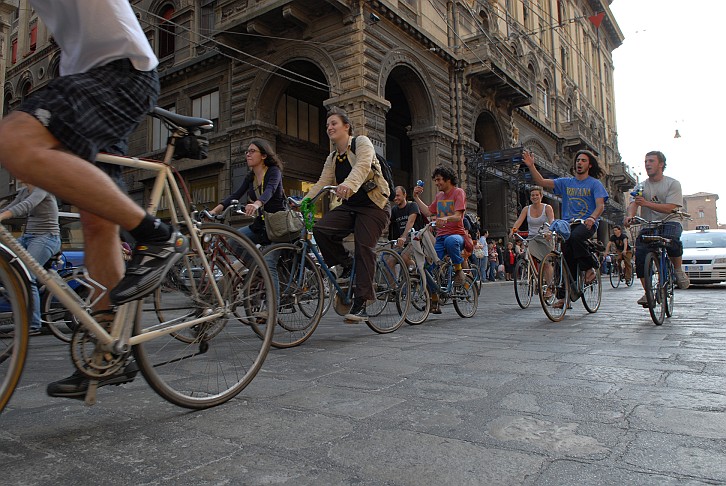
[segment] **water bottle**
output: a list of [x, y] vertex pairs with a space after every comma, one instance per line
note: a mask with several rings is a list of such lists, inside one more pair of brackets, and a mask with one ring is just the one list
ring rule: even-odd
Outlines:
[[637, 197], [642, 196], [643, 192], [643, 186], [644, 186], [643, 182], [639, 182], [633, 189], [630, 193], [630, 194], [633, 198]]
[[421, 180], [417, 180], [416, 183], [417, 186], [420, 187], [424, 187], [424, 182]]

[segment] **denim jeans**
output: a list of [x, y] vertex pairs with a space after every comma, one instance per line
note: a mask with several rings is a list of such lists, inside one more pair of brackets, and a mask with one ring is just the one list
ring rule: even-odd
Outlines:
[[495, 281], [497, 277], [498, 269], [498, 262], [496, 261], [489, 261], [489, 265], [488, 280], [493, 281]]
[[[53, 255], [60, 251], [61, 243], [59, 235], [45, 234], [25, 234], [17, 240], [33, 257], [40, 265], [44, 265]], [[30, 330], [40, 330], [41, 326], [40, 303], [40, 297], [36, 277], [31, 274], [31, 288], [33, 303], [33, 311], [30, 324]]]
[[[269, 269], [272, 280], [275, 287], [275, 295], [277, 299], [280, 293], [279, 284], [279, 279], [277, 267], [277, 263], [279, 259], [279, 252], [275, 251], [265, 255], [265, 261]], [[260, 244], [263, 242], [263, 238], [258, 234], [252, 230], [250, 226], [246, 226], [238, 229], [238, 232], [249, 238], [254, 244]]]
[[463, 261], [463, 257], [461, 256], [461, 252], [464, 245], [464, 239], [462, 235], [445, 235], [447, 236], [436, 237], [435, 248], [437, 254], [440, 259], [443, 259], [445, 252], [450, 256], [452, 264], [461, 264]]

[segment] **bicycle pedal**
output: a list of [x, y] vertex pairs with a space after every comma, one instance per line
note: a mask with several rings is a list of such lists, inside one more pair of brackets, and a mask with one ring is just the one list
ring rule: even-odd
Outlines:
[[96, 394], [98, 386], [98, 380], [89, 380], [84, 402], [86, 406], [91, 406], [96, 404]]

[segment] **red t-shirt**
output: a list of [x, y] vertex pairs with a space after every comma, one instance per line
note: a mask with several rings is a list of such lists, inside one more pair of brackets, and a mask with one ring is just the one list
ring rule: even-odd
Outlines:
[[[454, 215], [456, 211], [462, 211], [462, 215], [466, 208], [466, 196], [464, 190], [455, 186], [450, 192], [446, 193], [442, 191], [437, 193], [434, 201], [429, 207], [430, 212], [439, 218], [446, 216]], [[463, 220], [455, 222], [447, 222], [441, 226], [437, 223], [436, 227], [437, 231], [437, 236], [445, 236], [453, 234], [457, 234], [464, 235], [465, 231]]]

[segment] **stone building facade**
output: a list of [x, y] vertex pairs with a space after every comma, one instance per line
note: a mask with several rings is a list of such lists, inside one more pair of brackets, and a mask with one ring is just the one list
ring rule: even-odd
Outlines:
[[[624, 204], [622, 193], [634, 184], [634, 179], [620, 158], [617, 146], [612, 52], [624, 40], [607, 0], [143, 0], [131, 2], [160, 60], [161, 107], [214, 120], [208, 160], [179, 162], [179, 168], [197, 204], [211, 206], [238, 185], [246, 172], [243, 150], [255, 136], [269, 140], [285, 162], [285, 187], [289, 195], [302, 193], [317, 179], [330, 146], [325, 130], [325, 111], [334, 104], [348, 111], [356, 133], [367, 135], [392, 166], [396, 183], [411, 188], [418, 178], [426, 181], [425, 199], [433, 199], [430, 173], [439, 163], [452, 163], [467, 194], [470, 209], [477, 212], [493, 236], [503, 236], [527, 200], [527, 178], [514, 157], [507, 156], [522, 147], [533, 150], [544, 173], [552, 177], [567, 175], [577, 150], [585, 148], [597, 153], [606, 174], [603, 180], [611, 195], [605, 217], [619, 222]], [[19, 9], [6, 16], [4, 114], [59, 73], [57, 48], [26, 0], [0, 2], [3, 6], [18, 4]], [[130, 139], [130, 154], [158, 158], [167, 133], [155, 120], [147, 119]], [[127, 173], [128, 191], [141, 203], [148, 190], [144, 173]], [[12, 189], [12, 181], [6, 174], [0, 181], [0, 196]], [[481, 157], [501, 150], [505, 157]], [[548, 200], [558, 208], [557, 198], [549, 194]]]
[[717, 201], [720, 197], [715, 193], [699, 192], [691, 195], [683, 195], [684, 210], [691, 215], [691, 220], [683, 221], [684, 230], [694, 230], [698, 226], [707, 225], [714, 230], [719, 228], [717, 216]]

